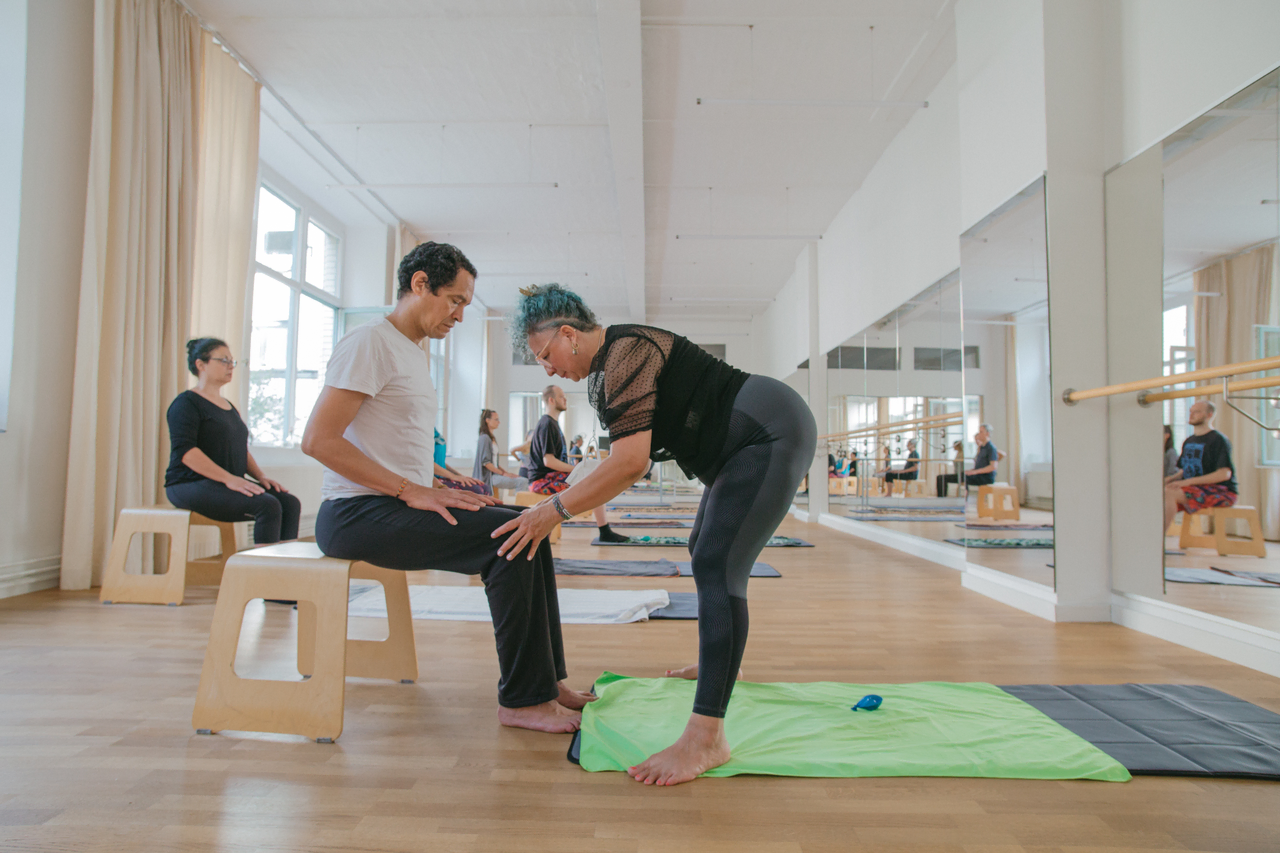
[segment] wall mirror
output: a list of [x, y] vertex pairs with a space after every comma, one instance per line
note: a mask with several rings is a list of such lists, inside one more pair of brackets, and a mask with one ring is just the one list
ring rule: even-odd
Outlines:
[[828, 433], [840, 436], [829, 441], [829, 489], [832, 512], [901, 533], [939, 542], [964, 538], [964, 498], [956, 485], [957, 455], [963, 452], [965, 363], [977, 363], [977, 351], [965, 345], [962, 327], [960, 281], [956, 270], [828, 353]]
[[963, 309], [965, 409], [964, 452], [967, 490], [962, 537], [969, 562], [1051, 587], [1055, 586], [1051, 393], [1049, 351], [1049, 305], [1044, 180], [1038, 180], [962, 235], [960, 278], [963, 284]]
[[[1161, 203], [1163, 241], [1160, 357], [1165, 376], [1280, 355], [1280, 278], [1276, 245], [1280, 235], [1280, 72], [1272, 72], [1170, 135], [1158, 146], [1160, 185], [1148, 180], [1150, 192], [1164, 191]], [[1219, 485], [1234, 493], [1235, 504], [1228, 513], [1212, 506], [1221, 497], [1180, 488], [1184, 503], [1198, 510], [1190, 517], [1179, 511], [1165, 530], [1162, 583], [1167, 601], [1264, 628], [1280, 630], [1280, 475], [1280, 432], [1266, 430], [1259, 424], [1280, 425], [1280, 387], [1236, 391], [1224, 400], [1221, 379], [1171, 387], [1155, 401], [1168, 432], [1161, 447], [1161, 475], [1188, 478], [1226, 461], [1204, 436], [1209, 427], [1201, 400], [1213, 404], [1212, 430], [1226, 439], [1234, 480]], [[1119, 168], [1107, 180], [1124, 181]]]

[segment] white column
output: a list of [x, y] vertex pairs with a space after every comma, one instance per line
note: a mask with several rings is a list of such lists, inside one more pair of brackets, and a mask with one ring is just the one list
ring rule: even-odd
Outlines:
[[1046, 202], [1047, 210], [1055, 510], [1056, 617], [1058, 621], [1110, 621], [1110, 481], [1107, 404], [1103, 401], [1090, 401], [1069, 407], [1061, 400], [1064, 389], [1098, 387], [1108, 382], [1103, 173], [1105, 101], [1104, 3], [1099, 0], [1044, 0], [1044, 19], [1047, 155]]
[[[821, 307], [819, 290], [818, 257], [817, 243], [810, 241], [801, 257], [801, 265], [808, 284], [809, 392], [809, 405], [817, 426], [817, 434], [822, 435], [828, 432], [827, 360], [819, 339]], [[829, 512], [828, 488], [827, 442], [819, 439], [809, 476], [809, 504], [810, 520], [816, 522], [820, 514]]]

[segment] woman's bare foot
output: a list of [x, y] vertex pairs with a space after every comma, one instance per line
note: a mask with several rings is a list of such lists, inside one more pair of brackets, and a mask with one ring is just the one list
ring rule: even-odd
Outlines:
[[566, 708], [573, 710], [579, 710], [589, 703], [595, 701], [598, 697], [589, 692], [575, 691], [570, 689], [562, 682], [558, 682], [559, 695], [556, 701]]
[[730, 759], [730, 748], [726, 738], [722, 719], [692, 714], [684, 732], [674, 745], [653, 755], [637, 766], [628, 768], [628, 774], [637, 781], [658, 786], [668, 786], [690, 781], [707, 771], [725, 763]]
[[553, 733], [565, 733], [577, 731], [580, 727], [581, 715], [578, 711], [572, 710], [553, 700], [542, 704], [517, 708], [498, 707], [498, 718], [501, 725]]
[[[697, 680], [699, 669], [698, 663], [678, 669], [665, 671], [665, 677], [669, 677], [680, 678], [688, 680]], [[738, 669], [737, 680], [744, 679], [744, 674], [742, 669]]]

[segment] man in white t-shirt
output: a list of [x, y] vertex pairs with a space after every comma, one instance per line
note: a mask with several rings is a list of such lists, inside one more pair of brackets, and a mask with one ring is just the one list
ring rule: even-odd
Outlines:
[[493, 618], [500, 668], [498, 720], [504, 725], [554, 732], [576, 731], [581, 708], [595, 697], [567, 688], [553, 561], [549, 545], [545, 540], [519, 560], [500, 556], [492, 532], [519, 514], [517, 509], [498, 506], [494, 497], [439, 487], [433, 481], [434, 426], [438, 404], [426, 354], [420, 345], [424, 338], [442, 339], [461, 320], [474, 292], [475, 268], [455, 246], [423, 242], [403, 258], [398, 271], [398, 305], [384, 321], [356, 327], [335, 346], [326, 373], [325, 383], [303, 435], [302, 450], [326, 466], [315, 538], [323, 552], [335, 558], [364, 560], [380, 567], [403, 570], [434, 569], [481, 575]]

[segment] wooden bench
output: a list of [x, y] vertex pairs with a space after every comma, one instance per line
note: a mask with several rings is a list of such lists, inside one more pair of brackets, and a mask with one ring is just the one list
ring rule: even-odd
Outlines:
[[[101, 603], [133, 603], [181, 605], [186, 585], [215, 585], [220, 582], [225, 563], [236, 550], [235, 523], [215, 521], [192, 511], [165, 505], [122, 509], [115, 529], [107, 563], [104, 569], [100, 597]], [[158, 574], [132, 574], [125, 571], [131, 541], [134, 536], [143, 533], [168, 534], [170, 541], [167, 572]], [[221, 553], [213, 558], [188, 559], [189, 530], [193, 526], [210, 526], [220, 529]]]
[[[1020, 520], [1020, 513], [1019, 494], [1017, 488], [1005, 483], [995, 483], [990, 485], [982, 485], [978, 487], [977, 508], [977, 514], [979, 518], [989, 518], [1001, 520]], [[1007, 498], [1010, 507], [1004, 506]]]
[[[408, 684], [419, 678], [406, 572], [380, 568], [367, 563], [326, 557], [314, 542], [288, 542], [240, 552], [227, 561], [215, 610], [192, 718], [193, 727], [202, 735], [228, 730], [298, 734], [323, 742], [333, 742], [342, 732], [346, 676], [395, 679]], [[297, 670], [307, 676], [301, 681], [243, 679], [233, 670], [246, 604], [255, 599], [297, 600]], [[374, 580], [383, 586], [387, 604], [388, 637], [382, 641], [347, 639], [349, 584], [351, 578]]]
[[[1238, 555], [1266, 557], [1266, 549], [1260, 517], [1254, 506], [1238, 505], [1230, 507], [1213, 507], [1189, 514], [1184, 514], [1179, 537], [1179, 548], [1184, 549], [1192, 547], [1215, 549], [1220, 556]], [[1245, 537], [1230, 536], [1227, 530], [1230, 519], [1240, 519], [1245, 521], [1249, 528], [1249, 535]], [[1207, 532], [1205, 525], [1212, 523], [1212, 533]]]

